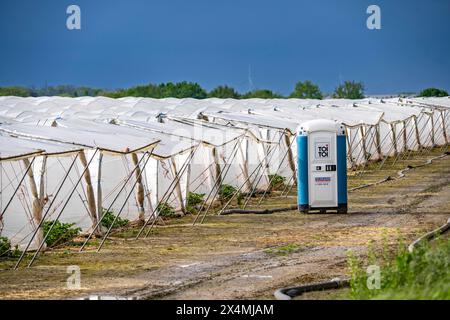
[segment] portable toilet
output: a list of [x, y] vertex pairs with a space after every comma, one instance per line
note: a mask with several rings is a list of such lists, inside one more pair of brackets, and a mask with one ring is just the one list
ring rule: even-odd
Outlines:
[[297, 131], [298, 173], [298, 208], [300, 212], [305, 213], [318, 210], [322, 213], [332, 210], [337, 210], [338, 213], [347, 213], [347, 173], [346, 150], [346, 139], [344, 126], [334, 121], [322, 119], [317, 119], [306, 122], [300, 125]]

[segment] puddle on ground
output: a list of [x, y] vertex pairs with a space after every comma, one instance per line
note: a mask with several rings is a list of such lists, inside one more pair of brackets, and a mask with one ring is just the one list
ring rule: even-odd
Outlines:
[[137, 300], [137, 298], [131, 297], [125, 297], [109, 295], [88, 295], [90, 296], [80, 298], [79, 300]]

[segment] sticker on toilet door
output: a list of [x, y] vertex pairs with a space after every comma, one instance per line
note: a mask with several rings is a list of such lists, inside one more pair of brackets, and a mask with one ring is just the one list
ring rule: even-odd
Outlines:
[[329, 185], [331, 181], [331, 177], [315, 177], [315, 182], [316, 186], [327, 186]]

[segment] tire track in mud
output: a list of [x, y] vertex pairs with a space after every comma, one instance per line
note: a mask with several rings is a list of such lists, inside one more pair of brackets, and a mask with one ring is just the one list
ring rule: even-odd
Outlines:
[[[181, 266], [173, 266], [163, 270], [156, 270], [141, 276], [159, 280], [152, 281], [140, 288], [121, 292], [118, 296], [124, 296], [129, 298], [146, 299], [166, 298], [173, 299], [181, 298], [185, 299], [224, 298], [249, 298], [257, 292], [264, 292], [285, 283], [286, 279], [280, 276], [280, 271], [285, 272], [294, 268], [299, 274], [294, 278], [299, 279], [310, 278], [310, 270], [315, 269], [316, 277], [336, 274], [327, 270], [323, 270], [324, 263], [328, 261], [330, 255], [334, 255], [333, 264], [338, 265], [345, 260], [341, 257], [344, 253], [342, 248], [301, 248], [294, 253], [286, 256], [268, 254], [264, 250], [227, 257], [223, 257], [213, 262], [204, 262]], [[259, 288], [254, 288], [247, 294], [239, 292], [249, 285], [257, 283]], [[236, 290], [220, 289], [224, 286], [232, 287]], [[205, 292], [201, 292], [205, 287], [210, 288]]]

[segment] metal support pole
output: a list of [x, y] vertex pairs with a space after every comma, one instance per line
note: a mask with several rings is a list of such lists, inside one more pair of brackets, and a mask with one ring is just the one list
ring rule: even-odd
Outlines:
[[442, 122], [443, 132], [444, 139], [446, 146], [449, 143], [447, 134], [446, 129], [445, 123], [445, 119], [443, 113], [444, 113], [441, 109], [440, 114]]

